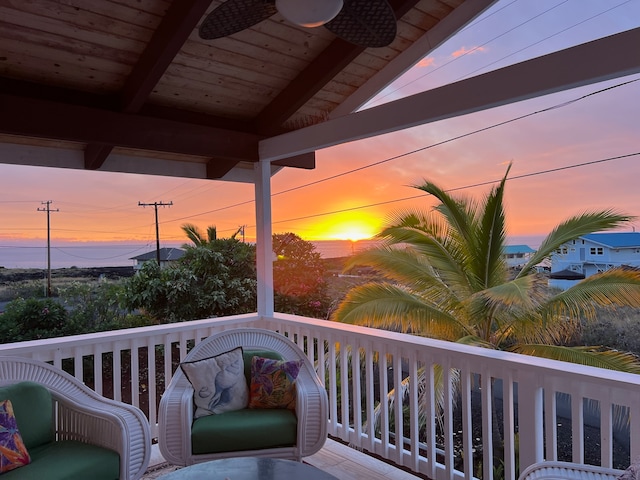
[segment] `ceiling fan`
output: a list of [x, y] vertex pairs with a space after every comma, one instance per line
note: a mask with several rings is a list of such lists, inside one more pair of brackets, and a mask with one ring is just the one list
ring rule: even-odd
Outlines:
[[396, 20], [394, 12], [387, 0], [227, 0], [209, 13], [199, 28], [200, 37], [207, 40], [228, 36], [250, 27], [278, 13], [292, 23], [306, 27], [316, 27], [322, 25], [341, 39], [361, 47], [383, 47], [389, 45], [396, 37]]

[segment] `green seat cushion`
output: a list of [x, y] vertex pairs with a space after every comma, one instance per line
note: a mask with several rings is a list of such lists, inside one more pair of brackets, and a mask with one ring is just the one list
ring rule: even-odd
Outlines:
[[27, 450], [31, 453], [31, 449], [48, 443], [54, 440], [53, 423], [53, 404], [51, 394], [47, 388], [37, 383], [26, 381], [0, 387], [0, 401], [10, 399], [12, 403], [17, 425]]
[[32, 460], [30, 464], [2, 474], [2, 480], [87, 480], [118, 480], [120, 473], [120, 462], [118, 453], [108, 449], [75, 441], [61, 441], [39, 446], [29, 450]]
[[296, 444], [297, 420], [294, 411], [283, 409], [271, 409], [267, 410], [253, 409], [244, 409], [236, 411], [202, 417], [195, 420], [192, 426], [192, 453], [197, 454], [216, 453], [292, 446]]

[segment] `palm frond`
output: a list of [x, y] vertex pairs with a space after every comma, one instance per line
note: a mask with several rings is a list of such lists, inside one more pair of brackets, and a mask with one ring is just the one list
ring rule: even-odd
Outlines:
[[201, 245], [206, 242], [198, 226], [194, 224], [190, 223], [186, 223], [181, 226], [183, 231], [196, 247], [197, 246]]
[[416, 247], [415, 243], [404, 247], [380, 247], [368, 250], [355, 255], [346, 263], [347, 270], [358, 265], [367, 265], [380, 272], [386, 278], [396, 282], [404, 283], [417, 290], [430, 289], [440, 289], [443, 295], [454, 295], [465, 296], [473, 292], [465, 271], [455, 258], [449, 257], [449, 250], [446, 246], [440, 245], [435, 241], [425, 237], [420, 240], [420, 245]]
[[459, 321], [456, 315], [441, 309], [436, 305], [430, 302], [426, 302], [417, 295], [403, 287], [384, 283], [370, 283], [356, 287], [349, 291], [346, 297], [332, 316], [332, 320], [347, 323], [423, 335], [443, 339], [455, 339], [462, 335], [466, 334], [466, 326]]
[[509, 164], [506, 173], [497, 187], [493, 189], [485, 198], [482, 210], [482, 215], [478, 225], [477, 240], [477, 246], [478, 250], [475, 255], [476, 259], [471, 265], [479, 269], [476, 273], [484, 288], [488, 288], [506, 280], [506, 267], [503, 255], [506, 241], [505, 220], [503, 204], [505, 184], [512, 164]]
[[518, 275], [526, 275], [538, 264], [565, 243], [591, 233], [613, 229], [622, 225], [634, 219], [634, 217], [622, 214], [617, 212], [612, 209], [602, 210], [603, 211], [586, 212], [568, 219], [556, 226], [551, 232], [543, 241], [535, 254], [531, 256], [529, 260]]
[[493, 308], [507, 309], [514, 306], [525, 310], [533, 310], [538, 308], [543, 302], [546, 297], [541, 278], [533, 275], [525, 277], [516, 278], [510, 281], [502, 283], [478, 292], [476, 295], [482, 297]]
[[475, 219], [477, 208], [473, 201], [462, 198], [455, 198], [438, 186], [431, 182], [427, 182], [420, 186], [416, 185], [415, 187], [430, 194], [442, 203], [436, 207], [436, 211], [440, 213], [445, 219], [451, 230], [455, 232], [468, 245], [473, 245], [477, 239], [475, 225]]
[[590, 276], [548, 300], [544, 306], [544, 310], [551, 314], [563, 314], [571, 316], [578, 316], [583, 315], [591, 319], [595, 314], [595, 306], [609, 307], [624, 306], [640, 308], [640, 270], [625, 268], [614, 268], [598, 274]]
[[513, 352], [555, 360], [619, 371], [637, 374], [640, 374], [640, 362], [637, 356], [630, 353], [617, 351], [596, 346], [590, 346], [572, 347], [552, 345], [536, 344], [519, 344], [511, 348]]
[[464, 345], [475, 346], [495, 350], [495, 346], [490, 342], [488, 342], [477, 336], [469, 335], [458, 339], [456, 343], [459, 343]]

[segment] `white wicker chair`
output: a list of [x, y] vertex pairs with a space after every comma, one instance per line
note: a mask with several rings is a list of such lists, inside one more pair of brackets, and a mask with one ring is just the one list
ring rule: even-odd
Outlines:
[[102, 397], [72, 376], [50, 364], [23, 357], [9, 356], [0, 356], [0, 387], [27, 380], [43, 385], [50, 391], [54, 402], [56, 424], [55, 432], [59, 440], [75, 440], [112, 449], [120, 454], [120, 480], [136, 480], [142, 477], [146, 470], [150, 459], [151, 443], [149, 423], [142, 411], [136, 407], [127, 404]]
[[241, 345], [244, 349], [269, 350], [277, 352], [286, 360], [304, 360], [296, 381], [296, 393], [297, 441], [295, 446], [233, 452], [201, 454], [193, 454], [191, 448], [191, 429], [194, 414], [193, 389], [181, 369], [177, 369], [161, 400], [159, 410], [159, 442], [160, 452], [167, 461], [176, 465], [190, 465], [219, 458], [227, 458], [237, 456], [272, 457], [299, 460], [313, 454], [322, 448], [327, 437], [328, 417], [328, 401], [326, 392], [311, 362], [297, 345], [283, 335], [267, 330], [251, 328], [237, 328], [212, 335], [195, 346], [183, 361], [192, 361], [211, 357], [231, 350]]
[[568, 462], [550, 461], [544, 461], [532, 465], [525, 469], [520, 476], [518, 480], [563, 480], [567, 479], [576, 480], [616, 480], [624, 471], [614, 469]]

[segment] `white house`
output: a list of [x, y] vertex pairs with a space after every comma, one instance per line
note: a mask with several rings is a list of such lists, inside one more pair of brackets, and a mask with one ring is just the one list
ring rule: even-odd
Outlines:
[[616, 232], [612, 233], [595, 233], [586, 235], [566, 243], [551, 255], [551, 271], [549, 285], [564, 289], [582, 279], [603, 271], [613, 268], [623, 266], [640, 267], [640, 232]]

